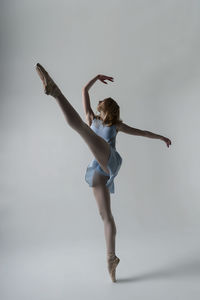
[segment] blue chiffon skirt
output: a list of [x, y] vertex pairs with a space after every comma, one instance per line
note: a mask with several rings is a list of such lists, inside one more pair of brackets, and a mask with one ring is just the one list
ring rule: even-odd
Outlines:
[[[107, 167], [109, 171], [109, 177], [106, 184], [111, 194], [115, 192], [114, 179], [117, 175], [121, 166], [122, 162], [122, 158], [116, 149], [110, 145], [110, 155], [108, 160]], [[91, 188], [93, 185], [93, 180], [94, 172], [96, 171], [106, 176], [108, 176], [108, 174], [104, 172], [104, 171], [100, 166], [97, 160], [95, 159], [93, 159], [89, 165], [87, 167], [85, 175], [85, 180], [89, 185]]]

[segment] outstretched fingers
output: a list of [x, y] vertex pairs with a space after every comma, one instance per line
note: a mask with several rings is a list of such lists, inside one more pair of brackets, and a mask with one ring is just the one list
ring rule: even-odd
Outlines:
[[106, 84], [108, 83], [104, 80], [108, 80], [112, 82], [114, 81], [114, 78], [109, 76], [104, 75], [100, 74], [102, 75], [99, 75], [99, 80]]

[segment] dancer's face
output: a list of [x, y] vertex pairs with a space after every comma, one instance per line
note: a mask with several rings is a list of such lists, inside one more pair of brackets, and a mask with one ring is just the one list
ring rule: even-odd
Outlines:
[[97, 112], [98, 110], [101, 114], [103, 112], [104, 108], [104, 104], [105, 100], [100, 100], [97, 107]]

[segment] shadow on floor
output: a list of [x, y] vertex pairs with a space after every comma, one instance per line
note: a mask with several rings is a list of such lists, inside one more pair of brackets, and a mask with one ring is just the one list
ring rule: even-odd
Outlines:
[[194, 277], [200, 277], [200, 257], [195, 256], [197, 257], [183, 258], [177, 262], [178, 261], [171, 262], [170, 265], [163, 266], [162, 268], [147, 272], [143, 274], [139, 275], [133, 275], [135, 276], [125, 278], [117, 279], [117, 282], [134, 282], [150, 280], [167, 278]]

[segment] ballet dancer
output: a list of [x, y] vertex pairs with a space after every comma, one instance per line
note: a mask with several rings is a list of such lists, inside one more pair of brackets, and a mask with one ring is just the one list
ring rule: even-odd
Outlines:
[[83, 87], [82, 92], [83, 105], [86, 119], [85, 123], [80, 116], [63, 94], [58, 86], [41, 64], [37, 63], [35, 67], [38, 74], [43, 84], [45, 94], [54, 97], [61, 108], [68, 124], [72, 128], [81, 136], [88, 146], [94, 157], [94, 158], [87, 167], [85, 175], [85, 180], [88, 184], [93, 189], [93, 193], [97, 203], [99, 212], [104, 224], [104, 230], [107, 254], [107, 263], [108, 271], [113, 282], [116, 282], [116, 268], [120, 261], [115, 252], [116, 225], [112, 214], [110, 200], [110, 193], [115, 193], [114, 179], [118, 173], [122, 163], [122, 157], [116, 149], [116, 136], [119, 131], [128, 134], [163, 140], [168, 148], [171, 143], [170, 139], [160, 135], [144, 130], [137, 129], [127, 125], [120, 118], [120, 108], [116, 101], [110, 97], [99, 101], [97, 108], [99, 115], [93, 113], [90, 103], [89, 90], [98, 79], [103, 83], [107, 84], [106, 80], [113, 82], [113, 77], [99, 74], [92, 79]]

